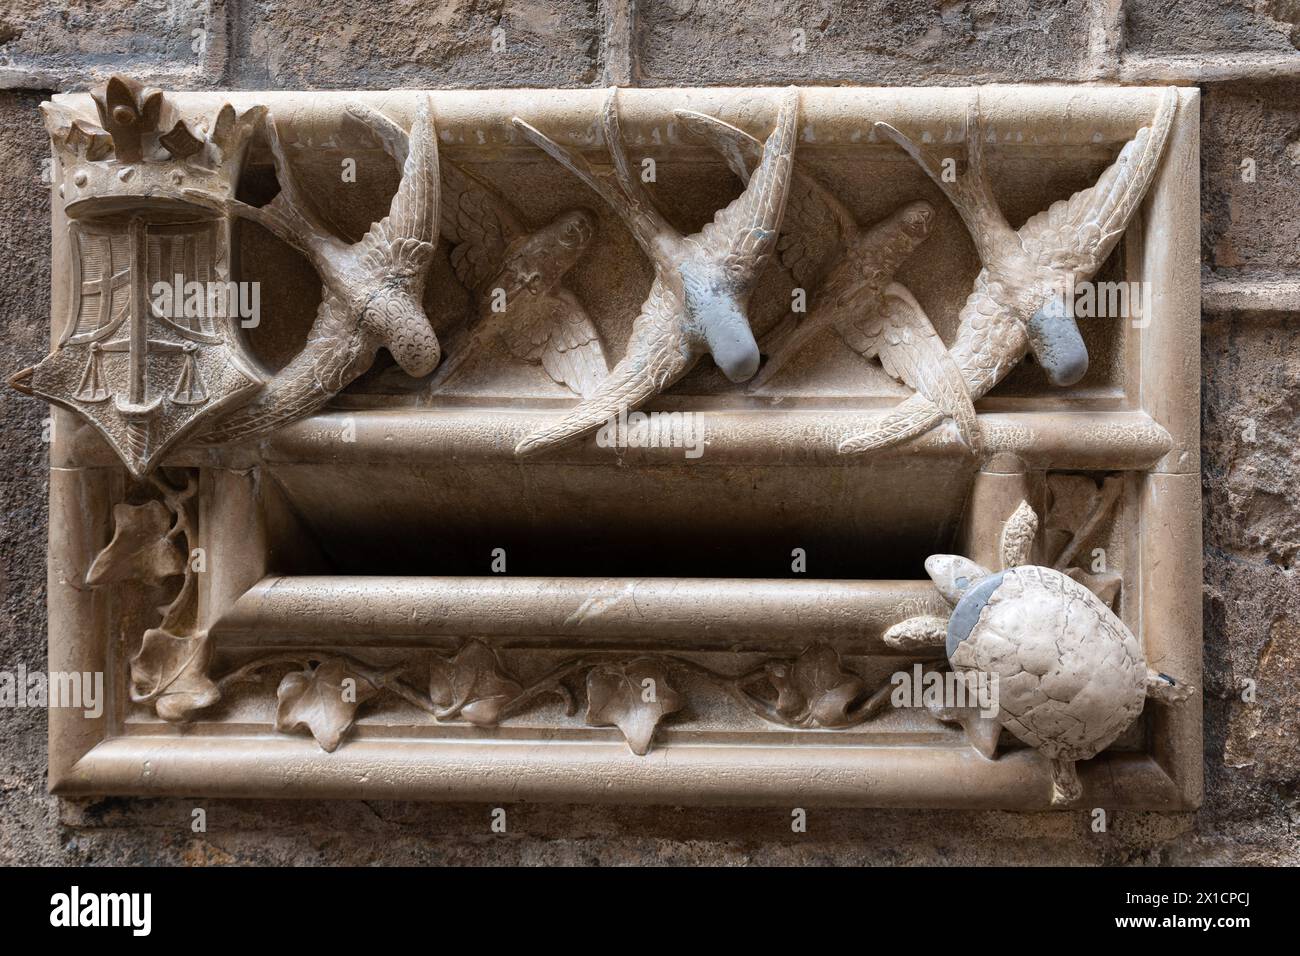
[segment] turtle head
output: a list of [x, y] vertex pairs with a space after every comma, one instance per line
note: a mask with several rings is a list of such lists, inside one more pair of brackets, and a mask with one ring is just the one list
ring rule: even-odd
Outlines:
[[925, 561], [926, 570], [945, 599], [955, 607], [949, 619], [945, 644], [946, 653], [951, 658], [958, 645], [972, 632], [989, 597], [1001, 582], [1004, 572], [993, 574], [978, 564], [958, 555], [933, 555]]
[[944, 598], [955, 607], [970, 588], [991, 574], [988, 570], [968, 559], [958, 555], [941, 554], [930, 556], [925, 562], [925, 569]]

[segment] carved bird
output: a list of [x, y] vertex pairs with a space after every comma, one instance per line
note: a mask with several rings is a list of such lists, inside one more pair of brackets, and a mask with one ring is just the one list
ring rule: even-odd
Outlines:
[[[812, 338], [829, 329], [867, 361], [877, 357], [887, 373], [925, 397], [954, 420], [964, 441], [975, 451], [980, 443], [974, 408], [961, 373], [921, 306], [906, 288], [893, 280], [895, 272], [928, 236], [935, 215], [932, 205], [923, 201], [909, 203], [869, 229], [861, 229], [848, 209], [814, 177], [796, 167], [786, 218], [778, 248], [783, 263], [791, 272], [797, 284], [810, 293], [808, 313], [801, 317], [791, 312], [762, 342], [767, 361], [749, 385], [751, 393], [765, 386]], [[679, 109], [675, 114], [690, 130], [714, 145], [744, 182], [761, 156], [762, 145], [745, 131], [703, 114]]]
[[744, 381], [754, 374], [761, 358], [747, 319], [747, 305], [760, 269], [775, 247], [790, 180], [798, 114], [798, 92], [792, 89], [784, 96], [774, 132], [767, 139], [762, 160], [743, 194], [722, 210], [699, 233], [684, 237], [665, 220], [628, 164], [619, 127], [616, 88], [607, 96], [602, 119], [605, 141], [613, 161], [615, 182], [596, 174], [581, 156], [566, 150], [520, 119], [513, 122], [528, 138], [590, 186], [619, 213], [654, 266], [654, 281], [632, 330], [626, 352], [596, 392], [554, 424], [526, 437], [515, 447], [518, 455], [533, 453], [577, 437], [624, 411], [637, 408], [686, 374], [704, 354], [709, 354], [731, 381]]
[[[596, 231], [595, 216], [583, 209], [566, 211], [538, 230], [530, 232], [517, 210], [480, 178], [449, 161], [441, 161], [441, 233], [452, 245], [450, 260], [459, 280], [475, 294], [476, 313], [465, 333], [452, 345], [427, 388], [435, 389], [444, 384], [467, 359], [481, 353], [481, 346], [500, 340], [515, 358], [542, 366], [549, 376], [582, 397], [590, 394], [609, 371], [597, 331], [577, 297], [561, 283], [564, 276], [587, 249]], [[347, 110], [404, 155], [407, 148], [407, 134], [402, 128], [368, 106], [353, 104]]]
[[198, 438], [203, 443], [232, 442], [258, 436], [315, 411], [371, 366], [380, 348], [386, 348], [405, 372], [416, 378], [430, 374], [440, 361], [440, 347], [421, 304], [427, 273], [437, 242], [439, 170], [436, 130], [428, 97], [421, 99], [410, 136], [410, 150], [393, 138], [390, 123], [375, 130], [386, 150], [402, 167], [402, 178], [387, 215], [354, 244], [345, 243], [319, 221], [299, 191], [272, 118], [263, 126], [274, 158], [280, 191], [269, 204], [259, 208], [190, 190], [188, 195], [260, 224], [304, 253], [323, 281], [322, 300], [304, 348], [252, 400], [216, 422]]
[[[580, 301], [561, 281], [589, 246], [597, 228], [594, 215], [583, 209], [565, 211], [539, 230], [530, 230], [517, 210], [481, 179], [451, 162], [442, 161], [441, 232], [452, 244], [450, 261], [460, 281], [475, 294], [476, 314], [465, 334], [453, 344], [428, 387], [439, 388], [468, 358], [481, 353], [481, 346], [499, 340], [518, 359], [541, 366], [551, 378], [581, 396], [590, 395], [609, 370], [598, 333]], [[404, 145], [406, 132], [370, 108], [356, 105], [349, 110], [376, 129], [389, 127], [388, 137]]]
[[[997, 205], [984, 168], [984, 137], [977, 97], [967, 117], [968, 168], [951, 183], [944, 180], [942, 158], [933, 150], [919, 145], [886, 123], [875, 128], [908, 152], [952, 202], [972, 235], [983, 266], [959, 317], [959, 329], [951, 350], [973, 399], [980, 399], [1031, 350], [1053, 385], [1068, 386], [1083, 378], [1089, 357], [1064, 291], [1092, 278], [1118, 242], [1154, 178], [1177, 110], [1177, 90], [1167, 90], [1150, 127], [1142, 127], [1095, 184], [1033, 216], [1017, 231], [1009, 225]], [[891, 446], [930, 430], [943, 420], [943, 410], [925, 395], [919, 393], [903, 402], [873, 431], [844, 440], [838, 450], [849, 455]]]

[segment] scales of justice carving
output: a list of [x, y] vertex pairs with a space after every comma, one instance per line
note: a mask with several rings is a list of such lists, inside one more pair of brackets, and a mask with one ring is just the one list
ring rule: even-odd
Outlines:
[[[573, 705], [585, 694], [588, 724], [620, 727], [636, 754], [650, 750], [658, 723], [684, 706], [673, 676], [686, 672], [716, 685], [759, 718], [793, 728], [856, 726], [883, 711], [889, 687], [871, 691], [828, 644], [734, 675], [666, 654], [620, 660], [577, 658], [531, 684], [517, 679], [498, 650], [472, 639], [420, 679], [335, 653], [280, 653], [212, 679], [209, 636], [196, 628], [194, 574], [182, 558], [196, 528], [194, 473], [164, 466], [167, 452], [182, 443], [223, 444], [263, 437], [326, 406], [386, 349], [404, 372], [438, 390], [480, 351], [535, 365], [578, 397], [575, 406], [517, 443], [517, 456], [543, 455], [656, 398], [708, 355], [728, 379], [758, 393], [813, 339], [826, 331], [914, 392], [866, 433], [842, 437], [841, 454], [881, 453], [951, 420], [970, 455], [985, 455], [974, 404], [1031, 351], [1053, 385], [1068, 386], [1082, 378], [1089, 359], [1064, 291], [1095, 276], [1124, 232], [1158, 170], [1178, 102], [1174, 90], [1094, 185], [1012, 227], [1000, 212], [988, 180], [978, 98], [969, 110], [964, 171], [947, 178], [940, 153], [881, 123], [875, 130], [907, 151], [952, 202], [973, 239], [982, 264], [949, 346], [896, 272], [926, 242], [936, 218], [929, 202], [910, 201], [880, 222], [862, 225], [819, 180], [796, 163], [799, 91], [773, 91], [777, 116], [765, 142], [711, 116], [682, 109], [675, 117], [689, 133], [718, 151], [745, 188], [696, 234], [684, 235], [668, 221], [629, 162], [620, 128], [618, 90], [608, 93], [598, 121], [613, 170], [599, 170], [519, 117], [517, 134], [556, 160], [617, 213], [653, 266], [653, 281], [623, 354], [610, 366], [599, 332], [564, 278], [596, 238], [595, 216], [574, 208], [536, 229], [490, 185], [468, 170], [440, 159], [433, 97], [421, 96], [409, 131], [362, 103], [347, 106], [348, 119], [370, 131], [402, 172], [387, 215], [351, 244], [325, 225], [302, 195], [271, 111], [224, 106], [211, 117], [181, 116], [164, 93], [116, 76], [93, 95], [99, 121], [47, 103], [46, 119], [58, 161], [58, 193], [68, 220], [73, 277], [62, 333], [51, 356], [12, 378], [13, 386], [71, 410], [94, 426], [153, 498], [115, 509], [115, 534], [88, 573], [88, 585], [182, 582], [132, 660], [132, 699], [178, 721], [216, 703], [231, 686], [289, 666], [278, 690], [277, 730], [308, 729], [327, 751], [339, 746], [361, 706], [389, 694], [440, 719], [490, 727], [553, 694]], [[1148, 671], [1140, 643], [1111, 610], [1115, 580], [1028, 562], [1039, 517], [1024, 503], [1003, 528], [1003, 567], [993, 572], [959, 556], [935, 555], [926, 567], [952, 612], [902, 619], [885, 634], [885, 643], [904, 650], [927, 648], [963, 679], [998, 674], [1005, 685], [996, 717], [939, 708], [933, 716], [962, 724], [975, 748], [992, 759], [1004, 729], [1051, 760], [1054, 804], [1069, 804], [1081, 795], [1073, 765], [1107, 747], [1139, 716], [1147, 696], [1174, 703], [1191, 691], [1173, 677]], [[247, 352], [230, 309], [168, 310], [150, 293], [158, 283], [229, 284], [230, 222], [239, 217], [259, 224], [303, 254], [321, 278], [322, 301], [302, 350], [278, 372], [268, 373]], [[441, 234], [456, 277], [472, 294], [473, 316], [445, 355], [422, 305]], [[749, 305], [760, 275], [773, 258], [810, 294], [807, 314], [789, 314], [759, 344], [749, 326]], [[270, 149], [280, 190], [260, 208], [234, 198], [246, 154], [257, 135]], [[660, 688], [650, 705], [627, 691], [649, 679]]]

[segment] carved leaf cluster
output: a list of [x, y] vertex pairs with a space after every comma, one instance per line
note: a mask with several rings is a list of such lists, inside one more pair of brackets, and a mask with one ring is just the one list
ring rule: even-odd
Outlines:
[[1045, 525], [1045, 542], [1047, 553], [1056, 557], [1053, 566], [1089, 589], [1108, 605], [1113, 605], [1122, 585], [1122, 574], [1108, 568], [1094, 572], [1091, 568], [1091, 553], [1086, 547], [1096, 539], [1098, 532], [1117, 504], [1121, 489], [1121, 479], [1116, 476], [1106, 477], [1100, 486], [1089, 476], [1054, 473], [1048, 476], [1049, 505]]
[[191, 470], [178, 485], [159, 475], [151, 478], [155, 491], [162, 496], [140, 504], [120, 503], [114, 506], [114, 533], [109, 543], [99, 552], [86, 574], [86, 584], [94, 589], [130, 582], [146, 588], [157, 588], [180, 576], [184, 580], [167, 607], [161, 608], [161, 621], [144, 631], [139, 648], [130, 659], [130, 699], [137, 703], [152, 704], [158, 717], [174, 722], [187, 720], [193, 712], [216, 703], [221, 697], [219, 686], [207, 676], [212, 652], [208, 632], [196, 629], [197, 588], [193, 569], [187, 564], [187, 548], [195, 523], [194, 496], [197, 490], [197, 477]]
[[93, 587], [106, 586], [130, 580], [149, 585], [160, 585], [167, 579], [184, 573], [186, 556], [175, 539], [169, 536], [173, 521], [173, 514], [161, 501], [151, 500], [139, 505], [120, 503], [113, 507], [114, 533], [110, 542], [97, 556], [86, 576], [86, 583]]
[[131, 699], [138, 703], [152, 703], [158, 716], [169, 721], [184, 721], [192, 712], [211, 705], [221, 696], [216, 685], [208, 676], [211, 653], [211, 643], [207, 631], [178, 635], [159, 628], [152, 628], [145, 632], [140, 649], [131, 660]]

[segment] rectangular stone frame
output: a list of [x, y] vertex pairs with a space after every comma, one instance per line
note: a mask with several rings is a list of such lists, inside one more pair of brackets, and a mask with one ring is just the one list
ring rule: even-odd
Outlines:
[[[967, 745], [837, 743], [834, 733], [818, 733], [805, 744], [791, 737], [672, 743], [636, 757], [616, 734], [594, 730], [589, 738], [464, 735], [437, 739], [362, 736], [327, 754], [309, 736], [124, 729], [125, 656], [113, 648], [113, 595], [79, 586], [91, 562], [110, 536], [112, 502], [120, 499], [125, 473], [101, 447], [80, 437], [69, 414], [56, 409], [50, 480], [49, 670], [104, 672], [113, 697], [101, 718], [88, 719], [75, 709], [50, 709], [49, 784], [54, 793], [473, 800], [1047, 809], [1046, 764], [1030, 751], [1012, 751], [988, 762]], [[1201, 686], [1199, 391], [1200, 296], [1198, 90], [1184, 88], [1164, 163], [1126, 242], [1128, 277], [1152, 282], [1154, 316], [1130, 338], [1127, 408], [1089, 413], [1086, 441], [1072, 411], [985, 412], [980, 419], [1013, 435], [1017, 421], [1032, 417], [1053, 440], [1013, 449], [1033, 467], [1126, 471], [1136, 513], [1132, 546], [1134, 597], [1129, 620], [1154, 664]], [[317, 604], [318, 613], [262, 600], [269, 588], [259, 585], [274, 508], [255, 498], [256, 466], [342, 455], [381, 456], [394, 446], [362, 427], [353, 446], [329, 445], [321, 417], [290, 428], [267, 443], [260, 462], [224, 453], [180, 451], [174, 462], [204, 467], [204, 536], [222, 524], [239, 529], [244, 555], [218, 562], [203, 582], [203, 616], [233, 632], [285, 618], [298, 629], [328, 628], [329, 603]], [[1154, 708], [1146, 753], [1107, 753], [1080, 765], [1088, 806], [1192, 810], [1203, 793], [1200, 694], [1179, 708]], [[880, 582], [875, 592], [843, 582], [722, 581], [680, 582], [678, 600], [698, 602], [692, 613], [736, 629], [778, 630], [785, 605], [807, 635], [834, 634], [844, 606], [861, 607], [864, 592], [886, 601], [928, 590], [926, 582]], [[558, 611], [517, 579], [353, 579], [332, 581], [337, 600], [368, 608], [371, 588], [410, 588], [429, 601], [458, 598], [447, 633], [537, 634]], [[1013, 111], [1031, 125], [1059, 124], [1065, 140], [1101, 129], [1119, 142], [1146, 120], [1159, 92], [1151, 89], [984, 87], [980, 102], [991, 117]], [[460, 141], [488, 116], [502, 130], [515, 113], [548, 130], [567, 129], [576, 145], [599, 107], [601, 91], [524, 91], [434, 92], [443, 140]], [[804, 89], [804, 117], [825, 129], [868, 128], [872, 120], [960, 122], [969, 89]], [[779, 428], [719, 411], [708, 413], [721, 439], [711, 454], [744, 458], [802, 444], [819, 461], [834, 452], [823, 416], [792, 412]], [[419, 455], [435, 456], [471, 427], [468, 455], [508, 457], [513, 440], [490, 415], [386, 418], [386, 435], [420, 435]], [[625, 125], [687, 105], [726, 118], [752, 90], [626, 90]], [[413, 90], [383, 94], [309, 94], [294, 121], [309, 121], [313, 111], [337, 111], [346, 95], [392, 108], [411, 103]], [[66, 315], [68, 255], [65, 216], [55, 203], [52, 314]], [[282, 103], [299, 94], [232, 94], [236, 103]], [[541, 585], [562, 605], [566, 587], [580, 594], [585, 582], [558, 580]], [[999, 477], [981, 474], [974, 495], [995, 493]], [[839, 436], [871, 415], [843, 411]], [[634, 625], [616, 619], [605, 625], [612, 638]], [[541, 421], [540, 413], [520, 412], [512, 421]], [[375, 629], [385, 627], [382, 610], [372, 616]]]

